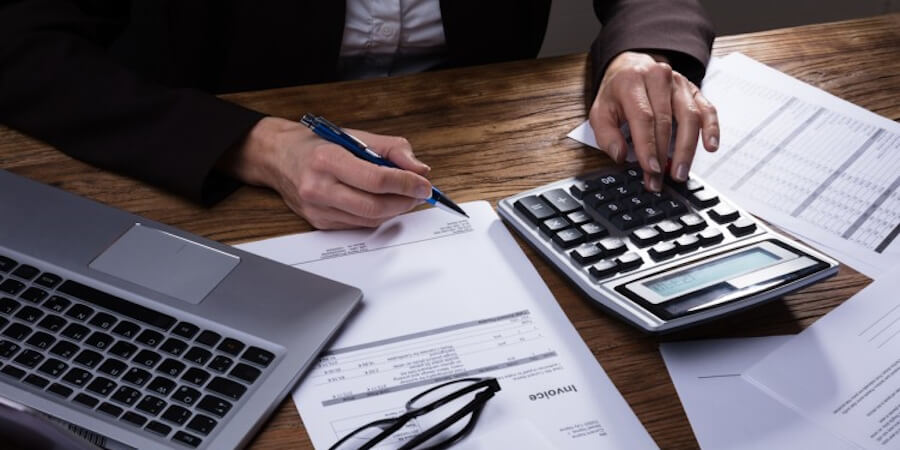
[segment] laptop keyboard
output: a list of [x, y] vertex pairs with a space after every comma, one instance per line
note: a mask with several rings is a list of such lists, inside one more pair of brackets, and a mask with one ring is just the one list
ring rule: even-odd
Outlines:
[[43, 391], [47, 397], [96, 411], [159, 438], [164, 438], [189, 447], [197, 447], [210, 435], [252, 386], [260, 379], [275, 357], [273, 352], [246, 344], [238, 340], [131, 302], [0, 255], [0, 286], [0, 380]]

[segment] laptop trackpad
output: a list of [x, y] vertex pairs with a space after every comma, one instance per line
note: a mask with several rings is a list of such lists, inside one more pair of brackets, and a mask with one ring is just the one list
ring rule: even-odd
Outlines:
[[240, 262], [240, 258], [169, 233], [136, 223], [113, 244], [90, 263], [90, 268], [192, 304], [199, 304], [216, 285]]

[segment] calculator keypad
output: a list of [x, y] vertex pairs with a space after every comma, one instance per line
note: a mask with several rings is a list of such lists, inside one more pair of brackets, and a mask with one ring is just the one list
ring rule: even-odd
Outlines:
[[567, 258], [599, 281], [700, 251], [723, 243], [726, 237], [739, 238], [753, 234], [758, 228], [754, 219], [721, 200], [715, 191], [693, 178], [682, 184], [668, 179], [662, 192], [649, 192], [644, 189], [641, 170], [637, 167], [628, 167], [622, 170], [574, 180], [566, 185], [559, 183], [514, 201], [514, 207], [552, 243], [560, 258]]

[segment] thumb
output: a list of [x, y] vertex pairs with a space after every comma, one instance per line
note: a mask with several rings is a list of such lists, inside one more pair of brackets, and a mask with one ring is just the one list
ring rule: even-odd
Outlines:
[[417, 159], [408, 140], [402, 137], [394, 136], [388, 136], [365, 133], [359, 133], [364, 135], [359, 137], [368, 144], [370, 148], [384, 158], [389, 160], [402, 169], [408, 170], [423, 176], [426, 176], [432, 168]]

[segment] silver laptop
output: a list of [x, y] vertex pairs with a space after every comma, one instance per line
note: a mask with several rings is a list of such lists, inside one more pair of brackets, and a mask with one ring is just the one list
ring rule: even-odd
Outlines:
[[41, 412], [103, 448], [233, 448], [243, 446], [282, 400], [362, 298], [358, 289], [316, 276], [0, 170], [0, 397]]

